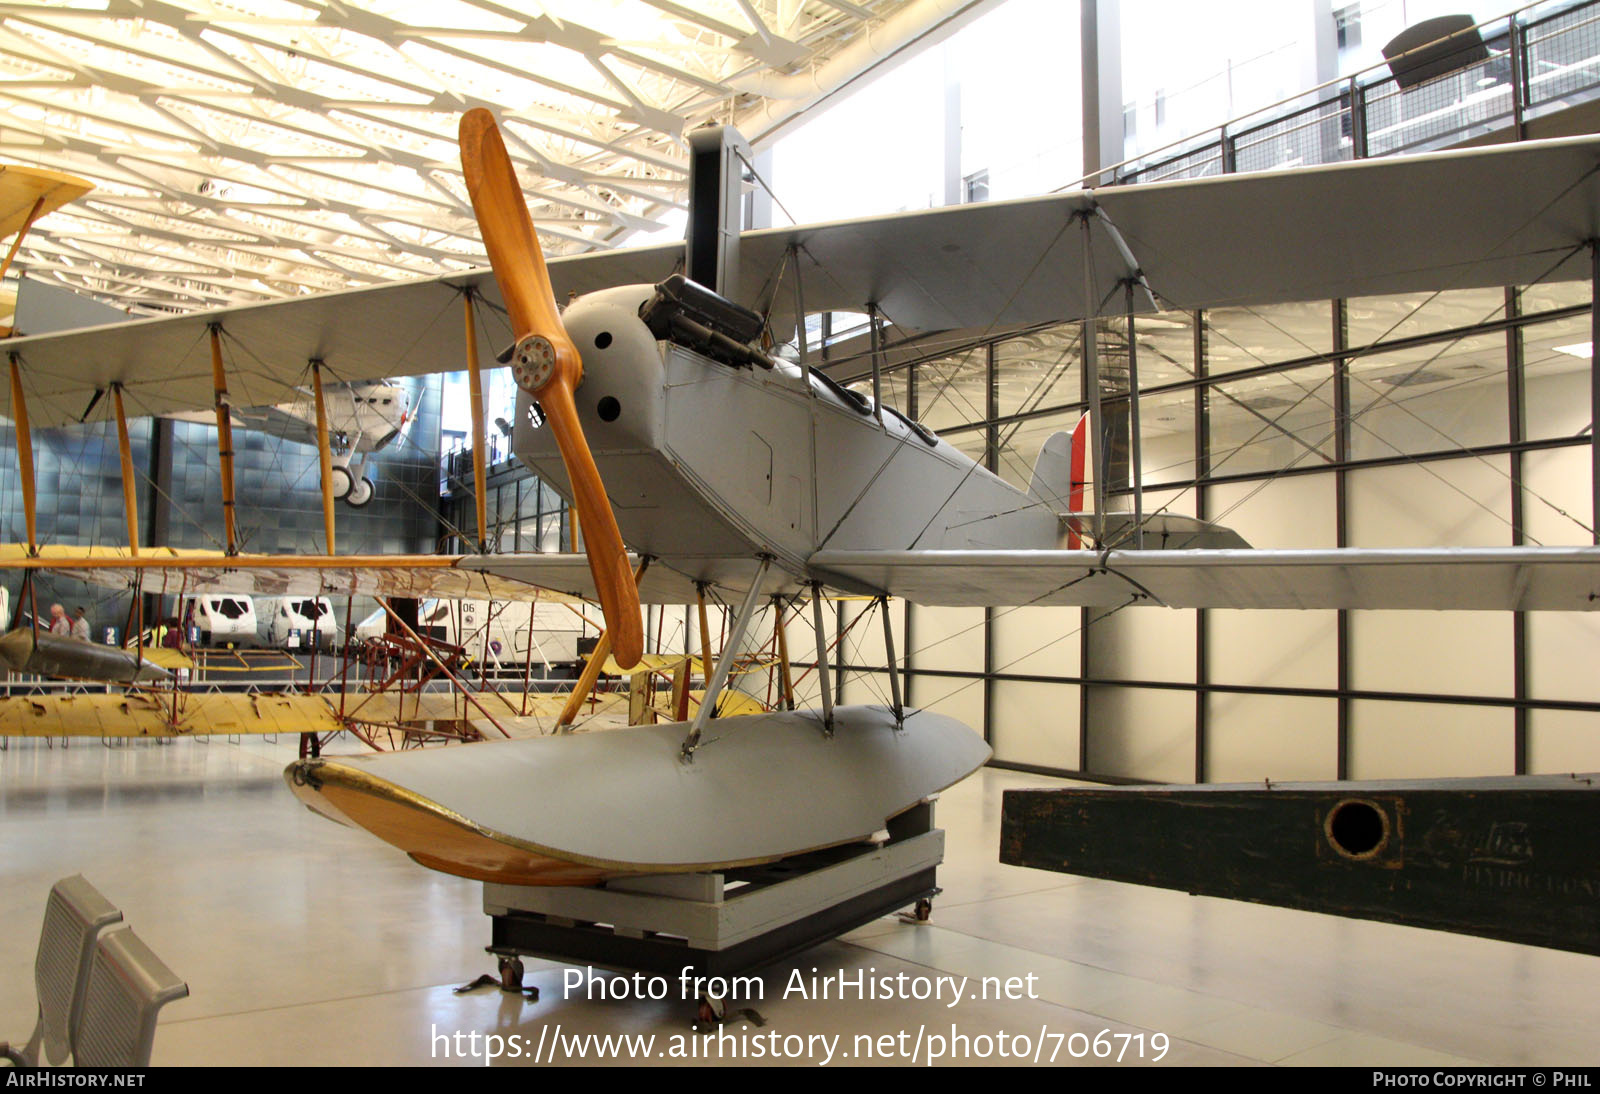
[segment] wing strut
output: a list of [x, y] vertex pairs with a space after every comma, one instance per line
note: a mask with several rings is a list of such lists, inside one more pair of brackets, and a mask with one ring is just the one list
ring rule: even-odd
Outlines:
[[487, 550], [486, 515], [486, 433], [484, 419], [484, 405], [474, 311], [475, 290], [469, 286], [463, 293], [465, 324], [465, 331], [473, 439], [472, 450], [472, 466], [474, 481], [474, 496], [478, 549], [481, 553]]
[[315, 358], [310, 361], [316, 413], [317, 445], [319, 456], [326, 553], [331, 558], [335, 553], [334, 501], [332, 490], [332, 464], [329, 433], [321, 374], [323, 362]]
[[798, 245], [790, 243], [789, 252], [795, 273], [795, 302], [797, 321], [797, 343], [799, 364], [802, 374], [803, 386], [809, 397], [811, 393], [810, 368], [807, 340], [806, 317]]
[[0, 279], [8, 271], [24, 239], [33, 224], [39, 217], [46, 202], [47, 194], [40, 194], [31, 208], [9, 249], [4, 259], [0, 264]]
[[1594, 543], [1600, 546], [1600, 239], [1590, 240], [1591, 254], [1591, 413], [1591, 492], [1592, 498], [1591, 521], [1594, 527]]
[[883, 428], [882, 390], [881, 385], [881, 367], [883, 332], [882, 327], [882, 314], [876, 302], [869, 302], [867, 306], [870, 325], [871, 360], [873, 391], [874, 415], [880, 427]]
[[893, 637], [893, 629], [889, 606], [889, 599], [886, 595], [878, 597], [878, 604], [881, 611], [889, 679], [891, 688], [892, 706], [897, 729], [904, 729], [904, 709], [898, 668]]
[[1096, 546], [1101, 546], [1104, 533], [1105, 501], [1105, 479], [1109, 467], [1098, 369], [1097, 320], [1098, 303], [1094, 298], [1094, 272], [1090, 215], [1081, 213], [1084, 268], [1085, 317], [1082, 321], [1081, 341], [1084, 367], [1084, 382], [1089, 403], [1090, 433], [1094, 443], [1095, 466], [1093, 476], [1093, 533]]
[[1076, 214], [1082, 221], [1085, 302], [1082, 338], [1085, 382], [1089, 404], [1090, 430], [1095, 445], [1094, 498], [1094, 540], [1097, 548], [1104, 548], [1106, 491], [1111, 465], [1109, 430], [1104, 419], [1098, 369], [1097, 318], [1101, 302], [1095, 298], [1091, 220], [1099, 220], [1125, 269], [1118, 281], [1126, 290], [1126, 310], [1129, 363], [1129, 459], [1134, 499], [1135, 529], [1138, 545], [1142, 547], [1142, 514], [1138, 411], [1134, 310], [1134, 292], [1141, 291], [1151, 310], [1159, 310], [1155, 297], [1132, 251], [1116, 226], [1097, 204]]
[[704, 682], [709, 684], [714, 669], [711, 656], [706, 594], [708, 586], [707, 582], [695, 582], [698, 614], [699, 635], [701, 647], [702, 677]]
[[824, 622], [822, 587], [819, 582], [811, 582], [811, 589], [814, 629], [817, 645], [817, 665], [823, 714], [825, 736], [833, 736], [833, 694], [829, 671], [829, 649]]
[[[610, 620], [607, 619], [607, 628], [602, 631], [597, 643], [556, 723], [557, 730], [571, 725], [583, 702], [595, 685], [603, 665], [612, 652], [613, 642]], [[633, 576], [635, 589], [649, 567], [650, 560], [648, 556], [642, 558]]]
[[209, 326], [209, 336], [214, 392], [214, 403], [217, 425], [218, 448], [227, 555], [237, 555], [236, 511], [234, 485], [233, 462], [234, 452], [231, 433], [231, 415], [220, 344], [221, 324], [214, 323]]
[[716, 705], [730, 672], [735, 655], [741, 645], [759, 599], [764, 579], [772, 562], [771, 556], [763, 556], [736, 618], [713, 675], [708, 682], [693, 724], [682, 745], [681, 757], [684, 761], [692, 762], [694, 752], [699, 747], [702, 731]]
[[785, 709], [792, 711], [796, 709], [793, 680], [786, 636], [784, 595], [780, 593], [773, 596], [773, 604], [775, 615], [774, 625], [781, 677], [782, 701]]
[[1133, 489], [1134, 517], [1134, 548], [1143, 550], [1144, 545], [1144, 527], [1142, 503], [1142, 465], [1140, 423], [1140, 393], [1137, 366], [1137, 347], [1134, 302], [1135, 280], [1131, 278], [1125, 281], [1127, 316], [1129, 427], [1129, 460]]
[[128, 431], [120, 382], [111, 385], [112, 400], [116, 421], [129, 550], [130, 555], [138, 556], [139, 551], [139, 527], [136, 486]]
[[16, 426], [18, 453], [20, 468], [26, 530], [30, 557], [37, 555], [35, 480], [31, 436], [25, 399], [21, 379], [18, 355], [14, 352], [9, 355], [13, 416]]

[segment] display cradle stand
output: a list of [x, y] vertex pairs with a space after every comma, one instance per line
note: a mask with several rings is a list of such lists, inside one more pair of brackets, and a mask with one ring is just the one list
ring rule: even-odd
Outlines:
[[917, 920], [928, 919], [944, 848], [944, 831], [933, 827], [932, 801], [919, 804], [890, 821], [886, 838], [789, 857], [772, 864], [708, 873], [648, 875], [615, 880], [598, 887], [530, 886], [484, 883], [484, 910], [493, 920], [491, 952], [499, 957], [502, 988], [521, 989], [522, 955], [665, 977], [676, 983], [680, 977], [726, 978], [768, 966], [902, 908], [914, 907]]

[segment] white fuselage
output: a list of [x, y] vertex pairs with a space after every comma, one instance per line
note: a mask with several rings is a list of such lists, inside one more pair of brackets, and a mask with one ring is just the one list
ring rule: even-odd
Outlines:
[[[653, 287], [629, 286], [596, 293], [571, 303], [562, 318], [584, 361], [584, 378], [576, 397], [581, 423], [611, 500], [623, 539], [636, 551], [664, 559], [681, 572], [714, 581], [716, 560], [771, 555], [782, 569], [805, 579], [807, 559], [819, 549], [1058, 548], [1065, 542], [1061, 518], [942, 440], [930, 443], [893, 413], [864, 413], [813, 377], [809, 390], [799, 368], [782, 362], [772, 369], [730, 367], [670, 342], [658, 342], [637, 314]], [[564, 494], [568, 484], [551, 431], [535, 425], [529, 396], [520, 394], [513, 441], [517, 455]]]

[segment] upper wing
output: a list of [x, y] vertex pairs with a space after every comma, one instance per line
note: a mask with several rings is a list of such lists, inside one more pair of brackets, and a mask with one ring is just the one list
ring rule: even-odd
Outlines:
[[[871, 300], [898, 326], [929, 330], [975, 327], [990, 329], [1084, 317], [1087, 294], [1096, 303], [1122, 279], [1140, 272], [1169, 307], [1192, 308], [1296, 301], [1590, 277], [1584, 244], [1600, 227], [1600, 138], [1580, 138], [1164, 183], [1150, 183], [744, 234], [740, 258], [748, 300], [754, 298], [789, 246], [798, 246], [807, 310], [861, 310]], [[1092, 221], [1089, 239], [1093, 293], [1085, 294], [1084, 233], [1073, 212], [1097, 206], [1117, 228], [1131, 253], [1125, 255], [1100, 223]], [[786, 314], [789, 292], [776, 297], [775, 314]], [[1123, 312], [1120, 292], [1106, 310]]]
[[92, 190], [93, 184], [75, 176], [42, 168], [0, 164], [0, 241], [22, 230], [29, 224]]
[[[770, 307], [775, 331], [793, 327], [792, 275], [798, 270], [808, 311], [861, 310], [872, 300], [900, 327], [927, 330], [1003, 327], [1080, 318], [1119, 280], [1140, 272], [1171, 307], [1192, 308], [1510, 284], [1590, 276], [1582, 244], [1600, 234], [1600, 137], [1578, 138], [1195, 180], [1116, 187], [824, 224], [746, 232], [741, 238], [739, 300]], [[205, 330], [216, 322], [243, 351], [231, 354], [236, 405], [266, 405], [286, 400], [310, 357], [322, 358], [335, 376], [351, 380], [452, 370], [465, 364], [458, 291], [471, 285], [494, 305], [500, 298], [488, 270], [341, 292], [10, 341], [22, 361], [32, 420], [46, 426], [78, 421], [97, 391], [122, 382], [136, 408], [147, 413], [208, 408], [213, 400]], [[683, 246], [675, 244], [566, 257], [549, 262], [556, 295], [663, 279], [682, 258]], [[1086, 239], [1073, 214], [1096, 207], [1118, 228], [1127, 253], [1097, 219]], [[494, 352], [505, 335], [484, 330], [480, 351]], [[0, 385], [0, 413], [9, 414], [9, 392]]]
[[[7, 340], [6, 349], [20, 357], [31, 423], [37, 426], [58, 426], [80, 421], [96, 395], [118, 382], [125, 386], [131, 412], [151, 414], [210, 409], [214, 404], [208, 329], [215, 323], [224, 331], [231, 400], [236, 406], [264, 406], [294, 400], [311, 358], [323, 360], [334, 375], [346, 380], [429, 374], [467, 367], [461, 290], [472, 287], [492, 307], [500, 307], [499, 291], [489, 270], [484, 270], [190, 314]], [[659, 280], [669, 274], [683, 247], [672, 245], [554, 259], [549, 266], [557, 293], [586, 292], [616, 284]], [[512, 340], [507, 332], [479, 324], [480, 356], [489, 361]], [[0, 414], [12, 415], [8, 388], [0, 392]]]
[[822, 551], [810, 558], [812, 570], [829, 575], [835, 584], [903, 597], [917, 604], [945, 606], [1072, 605], [1112, 608], [1137, 602], [1180, 608], [1320, 609], [1600, 610], [1600, 547], [1475, 548], [1292, 550], [1088, 551]]

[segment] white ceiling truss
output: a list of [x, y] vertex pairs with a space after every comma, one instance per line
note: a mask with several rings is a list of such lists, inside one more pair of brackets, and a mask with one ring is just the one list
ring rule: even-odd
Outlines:
[[973, 0], [255, 0], [37, 0], [0, 5], [0, 159], [79, 174], [97, 187], [88, 197], [38, 222], [23, 244], [17, 268], [139, 312], [181, 311], [448, 272], [487, 264], [461, 178], [454, 133], [463, 110], [487, 106], [502, 124], [542, 238], [552, 255], [609, 247], [662, 226], [662, 217], [685, 202], [688, 130], [707, 123], [734, 123], [756, 140], [895, 52], [987, 5]]

